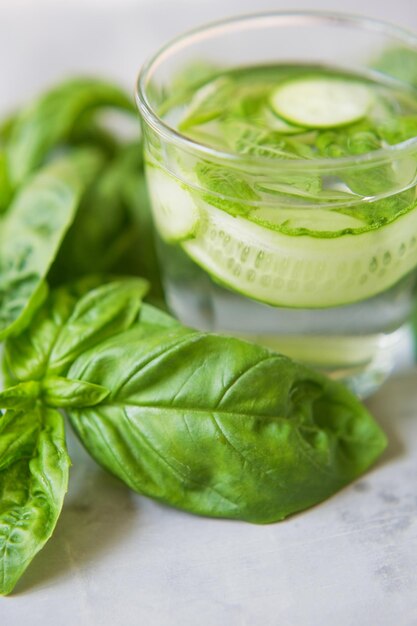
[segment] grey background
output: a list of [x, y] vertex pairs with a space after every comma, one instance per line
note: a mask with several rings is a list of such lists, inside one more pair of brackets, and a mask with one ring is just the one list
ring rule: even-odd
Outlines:
[[[111, 626], [353, 626], [417, 626], [417, 579], [415, 568], [417, 553], [417, 371], [409, 370], [395, 376], [368, 404], [390, 436], [390, 446], [380, 463], [370, 473], [323, 504], [282, 523], [264, 527], [198, 518], [169, 509], [133, 494], [93, 464], [72, 437], [69, 442], [73, 464], [69, 494], [54, 537], [32, 565], [11, 598], [0, 599], [0, 626]], [[323, 9], [342, 10], [379, 17], [417, 31], [417, 1], [362, 0], [285, 2], [221, 1], [100, 0], [66, 1], [0, 1], [0, 113], [47, 85], [72, 73], [97, 73], [115, 78], [132, 88], [140, 63], [163, 42], [193, 25], [235, 13], [266, 9]]]

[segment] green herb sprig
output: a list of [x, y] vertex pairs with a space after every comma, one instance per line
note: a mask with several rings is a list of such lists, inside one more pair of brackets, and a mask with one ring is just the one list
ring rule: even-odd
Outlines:
[[[90, 455], [135, 491], [193, 513], [264, 523], [279, 520], [325, 499], [364, 471], [377, 458], [386, 445], [386, 437], [361, 403], [345, 387], [266, 349], [237, 339], [221, 337], [186, 328], [161, 310], [141, 301], [145, 296], [154, 303], [164, 304], [151, 232], [151, 225], [139, 141], [124, 143], [114, 131], [103, 126], [99, 114], [109, 108], [132, 116], [134, 107], [121, 89], [94, 79], [79, 79], [57, 86], [21, 112], [10, 117], [0, 130], [0, 340], [5, 340], [3, 365], [5, 386], [0, 397], [0, 499], [0, 594], [8, 594], [54, 531], [67, 490], [70, 461], [66, 447], [63, 411]], [[201, 172], [224, 192], [225, 186], [245, 197], [253, 193], [242, 180], [228, 173], [206, 170]]]

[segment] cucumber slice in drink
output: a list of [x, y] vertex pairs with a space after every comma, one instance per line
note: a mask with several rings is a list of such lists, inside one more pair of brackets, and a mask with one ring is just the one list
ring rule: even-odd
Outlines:
[[413, 210], [401, 216], [395, 221], [379, 229], [362, 233], [328, 237], [301, 235], [287, 235], [256, 224], [242, 217], [234, 217], [218, 209], [206, 204], [204, 209], [200, 205], [201, 217], [194, 238], [181, 243], [183, 250], [216, 281], [253, 299], [276, 306], [318, 308], [348, 304], [368, 298], [388, 289], [417, 265], [417, 210]]
[[290, 123], [310, 128], [331, 128], [346, 125], [359, 120], [365, 116], [371, 106], [373, 99], [370, 89], [362, 83], [337, 78], [319, 77], [306, 77], [287, 81], [278, 86], [272, 93], [270, 103], [275, 113]]
[[184, 185], [179, 181], [162, 170], [158, 167], [147, 164], [147, 174], [148, 186], [152, 204], [152, 209], [155, 223], [159, 233], [165, 241], [175, 243], [189, 238], [194, 236], [199, 220], [199, 211], [196, 204]]
[[268, 107], [265, 112], [264, 116], [267, 127], [275, 131], [283, 134], [288, 135], [298, 134], [306, 132], [306, 128], [299, 125], [290, 124], [281, 117], [276, 114], [276, 112]]
[[301, 229], [316, 232], [332, 233], [349, 229], [359, 229], [364, 227], [364, 222], [358, 218], [340, 213], [319, 208], [310, 208], [300, 209], [296, 208], [262, 207], [251, 212], [248, 219], [267, 228], [270, 224], [271, 230], [277, 230], [285, 233], [297, 235]]

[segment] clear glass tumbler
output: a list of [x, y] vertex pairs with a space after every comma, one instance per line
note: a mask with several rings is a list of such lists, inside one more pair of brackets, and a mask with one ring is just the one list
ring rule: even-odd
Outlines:
[[[165, 105], [184, 89], [184, 79], [191, 98], [201, 81], [201, 71], [192, 76], [196, 66], [220, 70], [280, 63], [326, 66], [402, 86], [417, 103], [417, 92], [402, 73], [406, 68], [397, 60], [417, 53], [417, 39], [406, 32], [381, 22], [338, 14], [301, 12], [263, 14], [227, 20], [195, 30], [169, 43], [144, 65], [137, 83], [137, 102], [142, 117], [146, 168], [161, 266], [168, 303], [174, 314], [185, 324], [205, 330], [231, 334], [261, 343], [343, 380], [363, 397], [378, 387], [390, 371], [396, 342], [402, 337], [412, 308], [417, 266], [417, 205], [416, 201], [417, 137], [361, 154], [309, 159], [278, 159], [260, 154], [238, 154], [181, 134], [169, 116], [164, 114]], [[261, 198], [240, 198], [241, 214], [235, 215], [226, 208], [235, 199], [228, 185], [224, 194], [204, 185], [194, 172], [202, 165], [245, 177], [253, 189], [262, 189]], [[366, 211], [389, 215], [397, 207], [396, 218], [355, 233], [332, 226], [335, 215], [363, 215]], [[284, 215], [306, 223], [296, 236], [268, 229], [250, 215]], [[297, 180], [319, 180], [318, 198], [299, 193]], [[283, 184], [289, 192], [281, 193]]]

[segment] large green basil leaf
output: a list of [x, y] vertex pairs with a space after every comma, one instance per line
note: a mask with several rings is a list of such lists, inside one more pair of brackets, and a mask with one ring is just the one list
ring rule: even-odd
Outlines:
[[0, 594], [9, 594], [29, 564], [50, 537], [54, 529], [60, 513], [68, 482], [69, 459], [66, 449], [62, 416], [56, 411], [38, 406], [27, 412], [18, 412], [10, 411], [0, 418]]
[[8, 382], [39, 380], [48, 375], [63, 375], [72, 361], [82, 352], [107, 338], [129, 328], [136, 319], [141, 306], [141, 301], [147, 290], [147, 282], [139, 278], [125, 278], [100, 285], [100, 277], [89, 277], [52, 291], [45, 303], [36, 313], [29, 327], [18, 336], [9, 338], [5, 345], [4, 357], [8, 374]]
[[16, 334], [26, 325], [34, 311], [46, 294], [44, 280], [65, 234], [74, 218], [79, 202], [86, 188], [97, 174], [102, 164], [102, 158], [96, 150], [80, 149], [55, 161], [41, 170], [20, 192], [0, 222], [0, 340], [11, 334]]
[[114, 107], [134, 113], [134, 105], [131, 98], [122, 90], [116, 86], [100, 80], [89, 78], [79, 78], [67, 81], [46, 92], [30, 106], [24, 109], [14, 122], [8, 141], [7, 149], [9, 158], [10, 177], [14, 185], [22, 183], [30, 172], [40, 165], [51, 150], [57, 145], [66, 141], [74, 131], [76, 125], [82, 123], [85, 115], [104, 107]]
[[246, 520], [261, 523], [276, 521], [323, 500], [364, 471], [378, 456], [386, 445], [385, 436], [361, 403], [343, 386], [266, 349], [237, 339], [200, 333], [173, 326], [147, 336], [134, 327], [79, 357], [69, 369], [69, 377], [101, 385], [111, 391], [105, 401], [91, 409], [69, 410], [70, 420], [82, 442], [96, 460], [131, 487], [141, 493], [195, 513]]

